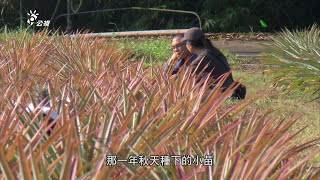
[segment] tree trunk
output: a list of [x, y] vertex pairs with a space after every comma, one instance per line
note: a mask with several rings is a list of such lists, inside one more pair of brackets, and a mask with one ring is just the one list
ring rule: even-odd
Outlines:
[[71, 15], [71, 0], [67, 0], [67, 14], [68, 12], [67, 19], [67, 26], [66, 31], [69, 32], [72, 30], [72, 26]]
[[23, 13], [22, 4], [22, 0], [20, 0], [20, 13], [19, 11], [20, 15], [20, 30], [22, 28], [23, 24]]
[[50, 22], [54, 22], [55, 17], [57, 12], [59, 8], [60, 2], [62, 0], [58, 0], [55, 8], [54, 12], [51, 17]]

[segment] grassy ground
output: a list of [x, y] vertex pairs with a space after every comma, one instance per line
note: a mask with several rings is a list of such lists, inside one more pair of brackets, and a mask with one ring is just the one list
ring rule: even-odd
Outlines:
[[[264, 74], [262, 71], [252, 70], [249, 69], [244, 71], [234, 71], [233, 74], [236, 79], [240, 77], [245, 78], [244, 83], [247, 88], [247, 97], [250, 98], [262, 95], [262, 97], [257, 100], [248, 107], [253, 110], [257, 108], [262, 112], [270, 110], [274, 110], [274, 114], [280, 113], [279, 120], [286, 118], [290, 118], [296, 115], [300, 116], [296, 124], [292, 127], [291, 132], [294, 133], [305, 126], [309, 126], [302, 131], [294, 141], [294, 144], [298, 145], [304, 142], [320, 137], [320, 103], [315, 101], [309, 98], [302, 98], [299, 92], [294, 92], [289, 95], [285, 95], [281, 96], [281, 89], [273, 87], [273, 85], [267, 82], [270, 78], [269, 75]], [[314, 163], [320, 163], [320, 156], [314, 159]], [[229, 101], [230, 104], [235, 104], [236, 102]]]
[[162, 65], [165, 61], [165, 60], [170, 58], [172, 52], [171, 48], [170, 41], [169, 39], [164, 39], [154, 38], [156, 39], [151, 39], [143, 40], [137, 39], [129, 40], [127, 39], [121, 40], [120, 47], [125, 49], [129, 48], [134, 50], [133, 51], [136, 55], [141, 56], [149, 56], [148, 60], [145, 65], [146, 66], [150, 66], [152, 62], [151, 63], [150, 59], [155, 60], [158, 65]]
[[[294, 92], [288, 95], [281, 95], [281, 88], [275, 88], [270, 82], [269, 84], [270, 75], [265, 74], [258, 65], [246, 65], [251, 60], [240, 58], [233, 54], [227, 51], [223, 51], [227, 58], [233, 70], [233, 76], [235, 80], [240, 78], [243, 79], [243, 83], [247, 88], [247, 98], [253, 98], [258, 96], [262, 96], [248, 107], [253, 111], [257, 108], [261, 114], [269, 110], [273, 110], [273, 115], [279, 113], [279, 120], [286, 118], [290, 118], [296, 115], [301, 116], [291, 130], [293, 133], [305, 126], [309, 126], [305, 130], [301, 132], [295, 140], [294, 144], [298, 145], [304, 142], [320, 137], [320, 103], [315, 101], [310, 101], [313, 99], [302, 97], [300, 92]], [[161, 65], [170, 57], [172, 52], [171, 50], [170, 39], [151, 39], [142, 41], [138, 40], [123, 40], [120, 47], [129, 48], [134, 48], [135, 52], [148, 55], [153, 59], [157, 60], [157, 64]], [[233, 105], [238, 102], [228, 100], [227, 105]], [[320, 163], [320, 157], [314, 159], [315, 163]], [[147, 62], [145, 66], [149, 66], [151, 62]]]
[[[147, 39], [143, 40], [137, 39], [125, 39], [121, 40], [120, 45], [120, 47], [125, 49], [128, 48], [133, 49], [134, 52], [140, 56], [146, 56], [144, 55], [151, 57], [150, 59], [151, 59], [155, 60], [158, 65], [160, 65], [164, 64], [166, 60], [170, 58], [172, 54], [171, 43], [171, 39], [167, 38], [163, 39], [155, 38], [151, 39]], [[237, 56], [229, 52], [224, 50], [223, 52], [228, 59], [229, 63], [233, 68], [234, 69], [242, 69], [242, 64], [250, 62], [249, 61], [249, 59], [238, 58]], [[145, 66], [150, 66], [151, 62], [152, 61], [147, 61]]]

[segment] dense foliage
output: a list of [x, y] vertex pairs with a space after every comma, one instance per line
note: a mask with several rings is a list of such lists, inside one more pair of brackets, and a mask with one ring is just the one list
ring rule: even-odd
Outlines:
[[[55, 20], [51, 17], [57, 9], [55, 16], [62, 14], [67, 13], [67, 1], [71, 1], [72, 5], [72, 10], [84, 11], [104, 9], [131, 7], [160, 8], [194, 11], [200, 15], [204, 29], [209, 32], [227, 32], [272, 31], [281, 29], [285, 26], [290, 29], [300, 27], [306, 27], [316, 22], [320, 23], [320, 11], [317, 10], [320, 6], [320, 1], [316, 0], [303, 1], [299, 0], [284, 0], [280, 1], [276, 0], [205, 0], [201, 1], [185, 0], [176, 1], [160, 0], [141, 0], [137, 1], [127, 0], [116, 1], [112, 0], [106, 0], [102, 1], [98, 0], [79, 0], [75, 1], [67, 0], [50, 0], [46, 1], [36, 0], [23, 0], [23, 22], [25, 22], [27, 17], [26, 12], [35, 9], [39, 12], [41, 18]], [[126, 11], [118, 11], [72, 16], [73, 30], [80, 29], [89, 29], [96, 32], [113, 31], [157, 29], [188, 28], [194, 26], [199, 26], [197, 18], [193, 15], [175, 13], [141, 10], [130, 10]], [[0, 28], [6, 24], [13, 28], [19, 26], [19, 0], [10, 1], [4, 0], [0, 0], [1, 12]], [[57, 26], [61, 25], [63, 30], [67, 28], [66, 17], [57, 20]], [[269, 26], [263, 29], [259, 21], [262, 20]]]

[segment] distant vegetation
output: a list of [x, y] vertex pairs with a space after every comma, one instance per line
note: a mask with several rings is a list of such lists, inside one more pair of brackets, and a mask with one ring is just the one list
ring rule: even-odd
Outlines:
[[[118, 8], [131, 7], [138, 7], [182, 10], [193, 11], [200, 15], [205, 32], [256, 32], [260, 31], [267, 32], [272, 32], [275, 30], [279, 30], [284, 27], [291, 29], [299, 27], [307, 27], [316, 22], [320, 23], [320, 15], [318, 9], [320, 6], [320, 1], [316, 0], [309, 0], [308, 3], [300, 0], [281, 1], [275, 0], [205, 0], [201, 1], [187, 0], [182, 1], [156, 0], [141, 0], [137, 1], [125, 0], [118, 1], [110, 0], [101, 1], [83, 0], [72, 1], [70, 0], [49, 0], [45, 1], [39, 0], [22, 0], [23, 7], [22, 10], [23, 22], [26, 23], [27, 13], [30, 10], [38, 10], [40, 19], [52, 20], [51, 25], [52, 26], [54, 18], [61, 14], [67, 13], [68, 1], [71, 5], [70, 12], [76, 12], [94, 10]], [[199, 25], [197, 18], [193, 15], [143, 10], [130, 10], [126, 11], [117, 11], [84, 15], [71, 16], [71, 30], [84, 29], [89, 29], [96, 32], [115, 31], [157, 29], [164, 29], [187, 28]], [[0, 28], [7, 24], [12, 29], [19, 27], [20, 23], [20, 11], [19, 0], [12, 1], [4, 0], [0, 0], [0, 8], [1, 12], [0, 21]], [[58, 19], [56, 26], [61, 26], [64, 31], [67, 27], [67, 17]], [[266, 23], [267, 27], [262, 27], [260, 20]]]

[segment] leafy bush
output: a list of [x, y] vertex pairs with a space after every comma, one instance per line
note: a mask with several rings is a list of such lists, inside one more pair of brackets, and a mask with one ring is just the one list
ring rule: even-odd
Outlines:
[[300, 31], [296, 30], [292, 32], [287, 29], [284, 30], [276, 36], [273, 36], [274, 44], [269, 47], [271, 53], [266, 56], [263, 60], [269, 65], [271, 65], [267, 72], [274, 75], [273, 81], [279, 86], [285, 85], [286, 88], [284, 92], [285, 94], [294, 90], [301, 90], [306, 93], [303, 95], [311, 94], [315, 97], [320, 98], [320, 38], [320, 30], [317, 25], [313, 25], [309, 30], [305, 29]]
[[[0, 157], [1, 177], [8, 179], [42, 179], [48, 177], [54, 179], [101, 179], [107, 177], [126, 179], [133, 178], [156, 179], [182, 179], [194, 177], [198, 179], [210, 178], [235, 179], [254, 179], [319, 178], [319, 171], [307, 166], [309, 159], [316, 155], [317, 151], [300, 160], [298, 159], [300, 152], [313, 146], [317, 141], [306, 142], [298, 146], [291, 146], [290, 142], [297, 134], [289, 135], [288, 130], [297, 120], [296, 116], [277, 121], [278, 117], [270, 117], [268, 111], [262, 116], [257, 116], [257, 111], [247, 112], [243, 110], [255, 99], [249, 99], [231, 107], [222, 106], [231, 95], [234, 88], [221, 92], [220, 88], [226, 77], [222, 77], [213, 91], [207, 91], [208, 79], [202, 79], [199, 84], [190, 70], [182, 70], [178, 75], [167, 78], [162, 74], [161, 67], [152, 66], [143, 68], [146, 58], [135, 59], [131, 51], [120, 51], [117, 44], [101, 39], [92, 39], [82, 36], [49, 36], [44, 32], [39, 32], [26, 41], [12, 37], [2, 39], [0, 59], [1, 59], [0, 110], [1, 114], [0, 129]], [[192, 158], [207, 156], [214, 166], [198, 165], [182, 166], [182, 161], [176, 165], [164, 166], [143, 166], [120, 162], [113, 166], [106, 164], [106, 155], [115, 155], [119, 159], [129, 159], [134, 156], [171, 155], [188, 155]], [[60, 115], [48, 125], [50, 117], [42, 115], [41, 108], [45, 103]], [[48, 99], [41, 99], [39, 94], [44, 86], [48, 92]], [[38, 106], [32, 111], [25, 109], [30, 102]], [[46, 134], [53, 127], [51, 135]]]

